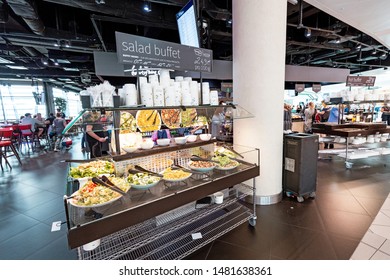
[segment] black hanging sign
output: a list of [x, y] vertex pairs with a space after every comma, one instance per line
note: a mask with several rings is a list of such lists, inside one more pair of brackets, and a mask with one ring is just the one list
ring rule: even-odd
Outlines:
[[182, 70], [202, 72], [212, 72], [213, 54], [212, 50], [192, 47], [174, 43], [162, 41], [134, 35], [119, 32], [115, 32], [118, 58], [119, 63], [135, 65], [150, 68], [166, 68], [174, 70]]

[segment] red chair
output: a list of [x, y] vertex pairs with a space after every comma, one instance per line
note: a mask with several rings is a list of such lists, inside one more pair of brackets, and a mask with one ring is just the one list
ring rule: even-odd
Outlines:
[[[30, 141], [32, 145], [34, 140], [35, 135], [33, 131], [32, 130], [32, 125], [30, 124], [19, 124], [18, 126], [19, 132], [20, 130], [19, 151], [21, 148], [23, 143], [25, 142], [30, 150], [30, 146], [29, 143]], [[32, 146], [31, 147], [32, 149]]]
[[13, 133], [13, 138], [11, 138], [15, 141], [13, 141], [18, 147], [19, 150], [19, 144], [21, 141], [21, 133], [19, 129], [19, 124], [14, 124], [12, 125]]
[[[12, 169], [12, 167], [9, 162], [7, 158], [11, 156], [15, 156], [17, 159], [20, 165], [22, 165], [22, 163], [19, 155], [18, 152], [15, 147], [12, 140], [13, 138], [13, 131], [12, 127], [8, 128], [0, 128], [0, 162], [1, 168], [3, 171], [2, 159], [4, 159], [7, 165]], [[12, 153], [7, 154], [7, 148], [10, 148]]]

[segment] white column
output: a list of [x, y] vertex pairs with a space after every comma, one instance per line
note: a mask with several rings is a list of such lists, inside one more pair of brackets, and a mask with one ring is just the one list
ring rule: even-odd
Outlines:
[[283, 117], [285, 62], [286, 28], [287, 0], [262, 1], [256, 0], [233, 0], [233, 88], [234, 102], [255, 115], [255, 118], [234, 120], [234, 144], [260, 148], [260, 176], [256, 178], [256, 204], [272, 204], [280, 201], [282, 196]]

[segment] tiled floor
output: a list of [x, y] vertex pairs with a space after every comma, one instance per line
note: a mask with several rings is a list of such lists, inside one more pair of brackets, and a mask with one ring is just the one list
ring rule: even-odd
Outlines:
[[[300, 203], [292, 198], [284, 198], [279, 204], [257, 207], [258, 220], [255, 228], [244, 224], [189, 256], [188, 259], [261, 259], [284, 260], [292, 259], [307, 260], [390, 259], [390, 242], [382, 230], [386, 229], [390, 234], [390, 183], [390, 156], [356, 160], [352, 169], [346, 169], [343, 159], [335, 157], [331, 160], [326, 159], [318, 161], [317, 197]], [[80, 152], [78, 139], [74, 138], [74, 147], [70, 150], [57, 153], [51, 152], [43, 152], [23, 155], [23, 167], [18, 166], [16, 160], [12, 159], [13, 170], [5, 169], [0, 178], [0, 259], [8, 260], [57, 259], [55, 260], [77, 259], [76, 250], [69, 250], [67, 246], [66, 226], [62, 225], [61, 231], [51, 232], [52, 222], [65, 220], [62, 198], [65, 191], [66, 163], [60, 161], [67, 158], [83, 159], [84, 155]], [[382, 210], [378, 213], [383, 204]]]

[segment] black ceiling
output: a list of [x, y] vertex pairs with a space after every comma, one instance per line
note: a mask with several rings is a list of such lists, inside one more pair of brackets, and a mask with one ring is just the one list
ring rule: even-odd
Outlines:
[[[69, 89], [80, 90], [88, 86], [101, 82], [102, 78], [95, 75], [93, 57], [93, 51], [115, 51], [115, 31], [138, 35], [161, 40], [179, 43], [175, 15], [189, 0], [151, 0], [152, 10], [149, 14], [143, 11], [144, 0], [125, 1], [121, 0], [69, 0], [2, 0], [3, 3], [0, 10], [0, 77], [3, 81], [13, 79], [41, 79]], [[350, 68], [352, 73], [388, 65], [387, 49], [368, 36], [304, 2], [297, 5], [288, 4], [287, 29], [286, 64]], [[213, 49], [214, 59], [232, 60], [232, 29], [230, 24], [232, 4], [230, 0], [196, 0], [208, 27], [203, 38], [203, 47]], [[12, 66], [25, 66], [28, 70], [14, 70], [9, 68], [4, 60], [13, 61]], [[124, 81], [106, 77], [115, 84], [122, 85]], [[306, 36], [310, 28], [311, 36]], [[371, 54], [375, 48], [377, 53]], [[87, 81], [90, 75], [91, 81]]]

